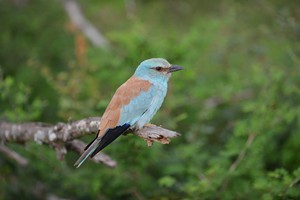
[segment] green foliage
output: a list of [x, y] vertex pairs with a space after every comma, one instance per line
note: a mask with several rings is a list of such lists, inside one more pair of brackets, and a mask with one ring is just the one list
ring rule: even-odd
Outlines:
[[42, 101], [37, 98], [31, 100], [30, 95], [31, 91], [30, 88], [21, 83], [16, 84], [15, 80], [11, 77], [6, 77], [4, 80], [0, 79], [0, 90], [1, 94], [0, 99], [0, 107], [1, 111], [0, 118], [8, 120], [12, 122], [16, 121], [21, 122], [27, 120], [35, 120], [40, 116], [42, 107], [43, 106]]
[[[184, 66], [186, 70], [174, 74], [170, 81], [168, 94], [162, 107], [152, 122], [183, 134], [168, 145], [155, 144], [147, 149], [145, 142], [132, 135], [122, 137], [104, 151], [119, 162], [115, 170], [88, 162], [79, 169], [71, 167], [78, 156], [70, 151], [65, 161], [57, 161], [53, 149], [33, 143], [28, 144], [25, 152], [23, 146], [13, 144], [9, 146], [30, 160], [30, 166], [22, 169], [17, 164], [1, 155], [0, 160], [0, 199], [13, 199], [17, 197], [28, 199], [39, 198], [43, 199], [50, 194], [73, 199], [268, 199], [300, 199], [300, 158], [297, 153], [300, 149], [300, 100], [299, 19], [299, 4], [295, 1], [228, 1], [224, 0], [212, 3], [208, 1], [135, 1], [136, 7], [132, 10], [124, 5], [130, 1], [101, 2], [92, 0], [84, 3], [83, 11], [101, 29], [112, 44], [112, 49], [106, 50], [93, 47], [85, 39], [83, 44], [77, 42], [82, 35], [70, 27], [67, 17], [59, 3], [55, 1], [38, 1], [34, 0], [18, 8], [9, 1], [0, 2], [0, 16], [5, 19], [0, 30], [0, 65], [2, 74], [0, 82], [0, 115], [3, 120], [22, 122], [32, 120], [48, 122], [55, 122], [101, 115], [117, 87], [131, 75], [140, 61], [152, 57], [165, 57], [171, 62]], [[91, 140], [90, 136], [83, 140]]]

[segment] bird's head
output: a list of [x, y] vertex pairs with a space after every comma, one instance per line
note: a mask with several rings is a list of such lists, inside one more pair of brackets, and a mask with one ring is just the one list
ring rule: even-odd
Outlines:
[[142, 78], [151, 81], [167, 81], [170, 77], [172, 72], [178, 71], [183, 69], [183, 67], [177, 65], [173, 65], [171, 64], [166, 60], [162, 58], [153, 58], [142, 61], [136, 70], [134, 76]]

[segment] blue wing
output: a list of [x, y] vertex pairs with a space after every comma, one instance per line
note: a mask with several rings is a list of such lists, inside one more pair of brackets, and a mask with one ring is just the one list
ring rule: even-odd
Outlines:
[[128, 123], [135, 127], [140, 128], [150, 121], [157, 111], [160, 108], [166, 94], [166, 89], [162, 87], [157, 87], [153, 86], [146, 92], [141, 92], [141, 94], [132, 100], [131, 101], [128, 105], [124, 106], [121, 111], [121, 116], [119, 122], [119, 124]]
[[133, 127], [140, 118], [149, 108], [154, 97], [154, 95], [152, 89], [150, 89], [146, 92], [142, 91], [138, 96], [131, 100], [129, 104], [122, 107], [121, 111], [121, 115], [118, 124], [122, 124], [129, 123]]

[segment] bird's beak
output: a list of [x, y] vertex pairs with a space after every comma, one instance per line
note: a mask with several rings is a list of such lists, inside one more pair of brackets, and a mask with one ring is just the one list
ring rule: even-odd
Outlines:
[[169, 67], [169, 73], [177, 71], [185, 69], [181, 66], [175, 65], [171, 65], [171, 67]]

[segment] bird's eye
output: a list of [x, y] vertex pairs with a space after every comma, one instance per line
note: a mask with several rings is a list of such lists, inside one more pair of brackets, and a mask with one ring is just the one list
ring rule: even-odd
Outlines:
[[162, 67], [157, 67], [155, 68], [157, 71], [161, 71], [162, 69]]

